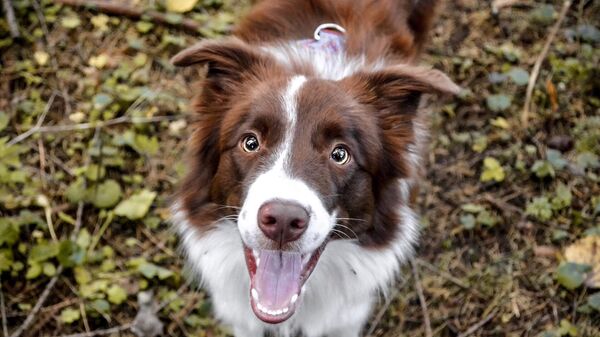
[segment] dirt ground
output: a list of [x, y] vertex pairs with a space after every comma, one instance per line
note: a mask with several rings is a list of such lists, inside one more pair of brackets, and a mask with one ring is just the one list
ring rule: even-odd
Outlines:
[[[199, 39], [224, 36], [249, 4], [240, 0], [200, 0], [192, 10], [182, 15], [167, 12], [160, 0], [111, 1], [142, 11], [145, 15], [109, 15], [90, 7], [61, 6], [50, 0], [14, 0], [14, 8], [21, 38], [11, 38], [8, 21], [0, 19], [0, 293], [3, 336], [23, 328], [22, 336], [62, 336], [84, 332], [95, 335], [130, 336], [129, 326], [148, 305], [138, 303], [137, 296], [151, 290], [159, 314], [148, 313], [144, 321], [161, 320], [166, 336], [230, 336], [229, 332], [211, 317], [210, 297], [186, 283], [176, 240], [168, 225], [168, 200], [184, 171], [182, 155], [193, 116], [188, 110], [192, 72], [176, 70], [167, 62], [177, 51]], [[562, 1], [494, 1], [508, 5], [494, 9], [491, 1], [459, 0], [446, 2], [423, 62], [446, 72], [466, 90], [461, 96], [440, 103], [431, 116], [432, 137], [428, 160], [428, 174], [419, 199], [423, 230], [416, 260], [406, 268], [391, 297], [382, 300], [365, 331], [368, 336], [556, 336], [600, 337], [600, 1], [573, 1], [554, 39], [548, 40], [555, 25], [561, 19]], [[526, 123], [523, 116], [529, 80], [536, 76]], [[537, 60], [541, 66], [538, 75], [533, 72]]]

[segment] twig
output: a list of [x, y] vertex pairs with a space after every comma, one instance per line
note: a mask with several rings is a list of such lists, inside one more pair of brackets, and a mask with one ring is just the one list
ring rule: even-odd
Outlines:
[[3, 287], [2, 280], [0, 274], [0, 307], [2, 323], [2, 327], [3, 335], [5, 337], [9, 337], [8, 332], [6, 316], [6, 312], [4, 300]]
[[13, 38], [19, 38], [21, 35], [19, 31], [19, 30], [11, 0], [3, 0], [3, 5], [6, 18], [7, 22], [8, 23], [12, 39]]
[[426, 302], [421, 284], [417, 266], [416, 262], [411, 258], [410, 262], [412, 269], [415, 285], [421, 306], [422, 311], [423, 315], [423, 322], [425, 329], [425, 337], [432, 337], [433, 333], [431, 328], [430, 319]]
[[13, 145], [19, 143], [36, 133], [54, 133], [87, 130], [95, 128], [101, 128], [127, 123], [136, 123], [134, 124], [150, 123], [173, 120], [182, 117], [174, 116], [165, 116], [143, 117], [137, 117], [123, 116], [117, 118], [105, 121], [92, 122], [69, 125], [49, 126], [35, 126], [24, 133], [14, 138], [8, 142], [8, 145]]
[[521, 122], [525, 128], [527, 127], [530, 113], [532, 96], [541, 68], [543, 61], [544, 61], [565, 17], [572, 3], [572, 0], [565, 0], [558, 19], [552, 28], [544, 46], [535, 63], [529, 81], [526, 93], [526, 97], [524, 106], [521, 117]]
[[380, 309], [370, 324], [368, 332], [364, 335], [369, 337], [372, 336], [384, 315], [391, 304], [392, 301], [398, 296], [399, 290], [403, 287], [405, 282], [404, 282], [398, 286], [399, 287], [394, 288], [392, 294], [388, 295], [384, 304]]
[[14, 331], [10, 337], [18, 337], [22, 335], [24, 331], [30, 327], [48, 296], [58, 280], [63, 270], [62, 264], [57, 269], [55, 274], [50, 280], [35, 305], [22, 324], [19, 328]]
[[90, 337], [106, 335], [110, 335], [115, 333], [119, 333], [130, 329], [132, 325], [130, 324], [125, 324], [123, 325], [107, 329], [98, 330], [82, 333], [67, 335], [63, 335], [59, 337]]
[[438, 275], [464, 289], [468, 289], [471, 288], [470, 285], [455, 277], [450, 274], [439, 269], [433, 265], [421, 259], [416, 259], [416, 262], [421, 266], [425, 267], [431, 271], [438, 274]]
[[6, 145], [11, 146], [20, 142], [29, 137], [35, 133], [41, 128], [46, 117], [55, 99], [56, 95], [57, 94], [53, 93], [46, 105], [35, 126], [28, 130], [24, 133], [10, 140]]
[[496, 315], [497, 311], [495, 310], [489, 314], [483, 319], [472, 326], [458, 336], [459, 337], [466, 337], [472, 334], [478, 330], [490, 321]]
[[156, 23], [164, 24], [182, 28], [193, 33], [198, 33], [200, 28], [202, 27], [199, 23], [191, 19], [183, 19], [180, 21], [176, 21], [170, 20], [168, 16], [163, 13], [155, 11], [148, 11], [120, 4], [120, 3], [109, 1], [87, 0], [54, 0], [55, 3], [94, 10], [111, 15], [119, 16], [123, 16], [138, 20], [147, 17], [151, 20]]

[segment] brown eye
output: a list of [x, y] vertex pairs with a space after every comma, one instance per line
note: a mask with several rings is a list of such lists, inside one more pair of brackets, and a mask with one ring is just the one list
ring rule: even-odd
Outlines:
[[244, 151], [249, 152], [255, 152], [259, 150], [260, 146], [259, 142], [256, 136], [250, 135], [245, 137], [242, 141], [242, 147]]
[[345, 148], [341, 146], [337, 146], [332, 152], [331, 155], [331, 159], [336, 163], [340, 165], [344, 165], [348, 163], [350, 159], [350, 157], [349, 153]]

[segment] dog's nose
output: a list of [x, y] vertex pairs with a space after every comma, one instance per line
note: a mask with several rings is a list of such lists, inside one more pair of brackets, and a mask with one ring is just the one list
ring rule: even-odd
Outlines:
[[258, 224], [263, 233], [269, 238], [281, 244], [281, 245], [298, 239], [306, 230], [309, 219], [309, 215], [305, 208], [295, 202], [285, 201], [272, 201], [264, 204], [260, 207], [258, 214]]

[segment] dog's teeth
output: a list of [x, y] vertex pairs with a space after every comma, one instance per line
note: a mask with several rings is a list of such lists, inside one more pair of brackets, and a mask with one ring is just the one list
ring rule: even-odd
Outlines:
[[291, 304], [293, 304], [297, 301], [298, 297], [298, 294], [294, 294], [291, 298]]
[[287, 313], [289, 310], [288, 306], [287, 308], [286, 306], [282, 311], [283, 313]]
[[301, 292], [304, 293], [306, 289], [304, 285], [303, 285], [301, 289]]
[[258, 301], [259, 297], [258, 299], [258, 293], [256, 289], [252, 288], [251, 291], [252, 296], [255, 301]]
[[257, 269], [260, 263], [260, 258], [258, 257], [255, 258]]

